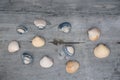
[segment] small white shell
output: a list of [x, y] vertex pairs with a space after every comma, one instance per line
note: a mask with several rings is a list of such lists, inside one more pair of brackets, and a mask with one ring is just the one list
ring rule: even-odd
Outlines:
[[100, 35], [100, 30], [97, 28], [93, 28], [89, 30], [88, 31], [88, 36], [91, 41], [95, 41], [99, 39]]
[[94, 55], [98, 58], [104, 58], [108, 57], [110, 53], [110, 49], [106, 46], [104, 44], [100, 44], [96, 47], [95, 47], [94, 51]]
[[20, 48], [19, 43], [16, 41], [11, 41], [8, 46], [8, 51], [12, 53], [17, 52]]
[[70, 28], [68, 27], [64, 27], [60, 30], [66, 33], [68, 33], [70, 30]]
[[68, 46], [66, 47], [68, 51], [68, 52], [72, 54], [73, 56], [74, 52], [74, 48], [72, 46]]
[[38, 19], [34, 20], [34, 22], [35, 26], [41, 29], [44, 29], [47, 24], [47, 22], [45, 20], [41, 19]]
[[53, 66], [53, 60], [47, 56], [44, 56], [40, 61], [40, 66], [44, 68], [49, 68]]
[[75, 51], [74, 47], [71, 45], [66, 45], [62, 48], [64, 49], [64, 53], [67, 55], [72, 56], [74, 55]]
[[28, 31], [27, 27], [26, 27], [22, 25], [18, 26], [16, 31], [20, 34], [23, 34], [27, 32]]
[[17, 29], [17, 32], [22, 33], [22, 34], [26, 32], [22, 29]]
[[32, 45], [35, 47], [41, 47], [45, 45], [45, 41], [42, 37], [36, 36], [32, 39]]

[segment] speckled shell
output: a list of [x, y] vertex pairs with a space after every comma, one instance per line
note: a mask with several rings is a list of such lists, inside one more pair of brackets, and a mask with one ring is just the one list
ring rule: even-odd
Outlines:
[[8, 51], [11, 53], [17, 52], [20, 48], [18, 41], [11, 41], [8, 46]]
[[70, 32], [72, 27], [70, 23], [68, 22], [65, 22], [61, 23], [58, 27], [59, 30], [65, 33], [69, 33]]
[[78, 70], [80, 66], [79, 62], [74, 60], [69, 60], [66, 64], [66, 72], [72, 74], [78, 71]]
[[95, 47], [94, 51], [94, 55], [98, 58], [104, 58], [108, 57], [110, 53], [110, 49], [106, 46], [104, 44], [100, 44], [96, 47]]
[[32, 45], [35, 47], [43, 47], [45, 44], [45, 39], [39, 36], [35, 36], [32, 40]]

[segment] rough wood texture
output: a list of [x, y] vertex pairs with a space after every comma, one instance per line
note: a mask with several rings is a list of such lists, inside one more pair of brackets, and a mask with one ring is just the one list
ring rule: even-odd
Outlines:
[[[118, 0], [1, 0], [0, 5], [0, 80], [120, 80], [120, 44], [116, 44], [116, 42], [120, 41], [120, 18], [119, 14], [120, 12], [119, 7], [120, 1]], [[75, 55], [69, 60], [78, 60], [81, 64], [80, 68], [78, 72], [72, 75], [66, 73], [65, 70], [65, 64], [68, 60], [60, 60], [58, 57], [61, 47], [62, 46], [56, 46], [48, 42], [53, 40], [54, 39], [61, 39], [65, 41], [77, 41], [86, 42], [76, 45], [74, 45], [76, 50], [76, 51]], [[93, 49], [98, 43], [104, 43], [111, 49], [111, 53], [109, 57], [104, 59], [97, 59], [95, 56], [94, 58]], [[96, 26], [100, 28], [102, 33], [99, 41], [93, 42], [89, 41], [87, 35], [87, 30], [93, 26]], [[53, 67], [49, 69], [44, 69], [39, 66], [39, 62], [40, 58], [44, 55], [48, 55], [53, 58], [55, 63]], [[31, 43], [32, 38], [36, 35], [39, 35], [45, 37], [47, 43], [45, 44], [47, 45], [42, 48], [34, 48]], [[7, 50], [8, 43], [12, 40], [17, 40], [20, 42], [21, 46], [21, 50], [18, 52], [14, 54], [10, 54]], [[24, 51], [28, 51], [34, 54], [34, 63], [30, 65], [23, 65], [22, 63], [21, 56]], [[72, 29], [71, 33], [67, 34], [66, 34], [59, 32], [57, 28], [60, 23], [66, 21], [71, 22], [73, 28]], [[43, 18], [49, 22], [50, 23], [44, 31], [39, 30], [34, 26], [33, 21], [37, 18]], [[29, 32], [23, 35], [21, 35], [17, 34], [16, 29], [17, 26], [22, 25], [20, 24], [26, 25], [28, 29]], [[108, 9], [105, 8], [106, 6], [94, 8], [93, 6], [98, 4], [101, 5], [114, 5], [117, 7]]]

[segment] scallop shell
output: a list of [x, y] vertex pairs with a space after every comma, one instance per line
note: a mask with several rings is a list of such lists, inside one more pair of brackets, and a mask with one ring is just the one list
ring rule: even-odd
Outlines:
[[17, 52], [20, 48], [19, 43], [16, 41], [11, 41], [8, 46], [8, 51], [11, 53]]
[[23, 53], [22, 55], [22, 59], [23, 63], [27, 65], [32, 63], [33, 61], [33, 56], [28, 53]]
[[78, 70], [80, 66], [79, 62], [74, 60], [69, 60], [66, 64], [66, 72], [72, 74], [78, 71]]
[[65, 45], [63, 48], [64, 53], [69, 56], [73, 56], [75, 54], [75, 50], [73, 46], [71, 45]]
[[94, 51], [94, 55], [98, 58], [104, 58], [108, 57], [110, 53], [110, 49], [106, 46], [104, 44], [100, 44], [96, 47], [95, 47]]
[[99, 39], [100, 37], [100, 30], [97, 28], [91, 28], [93, 29], [89, 29], [88, 32], [88, 36], [91, 41], [95, 41]]
[[32, 45], [35, 47], [43, 47], [45, 45], [45, 41], [44, 38], [37, 36], [35, 36], [32, 40]]
[[65, 22], [61, 23], [58, 27], [59, 30], [65, 33], [69, 33], [70, 32], [72, 27], [70, 23], [68, 22]]
[[40, 66], [44, 68], [49, 68], [53, 66], [53, 61], [50, 57], [46, 56], [44, 56], [40, 61]]
[[34, 20], [34, 22], [35, 26], [39, 28], [39, 29], [43, 29], [47, 26], [47, 22], [45, 20], [41, 19], [38, 19]]

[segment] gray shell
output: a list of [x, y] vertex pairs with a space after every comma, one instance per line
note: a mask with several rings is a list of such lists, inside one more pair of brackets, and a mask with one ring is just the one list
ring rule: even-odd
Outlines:
[[33, 61], [33, 56], [31, 54], [27, 53], [23, 53], [22, 56], [22, 60], [24, 65], [25, 63], [27, 65], [32, 63]]
[[27, 27], [26, 27], [22, 25], [21, 25], [19, 26], [18, 26], [16, 30], [18, 34], [23, 34], [27, 32], [28, 32], [28, 31]]
[[69, 33], [70, 32], [72, 27], [70, 23], [68, 22], [65, 22], [61, 23], [58, 27], [59, 30], [65, 33]]
[[[64, 47], [63, 45], [63, 50], [65, 54], [65, 55], [69, 56], [73, 56], [75, 53], [75, 48], [71, 45], [65, 45]], [[72, 50], [69, 50], [70, 49]]]

